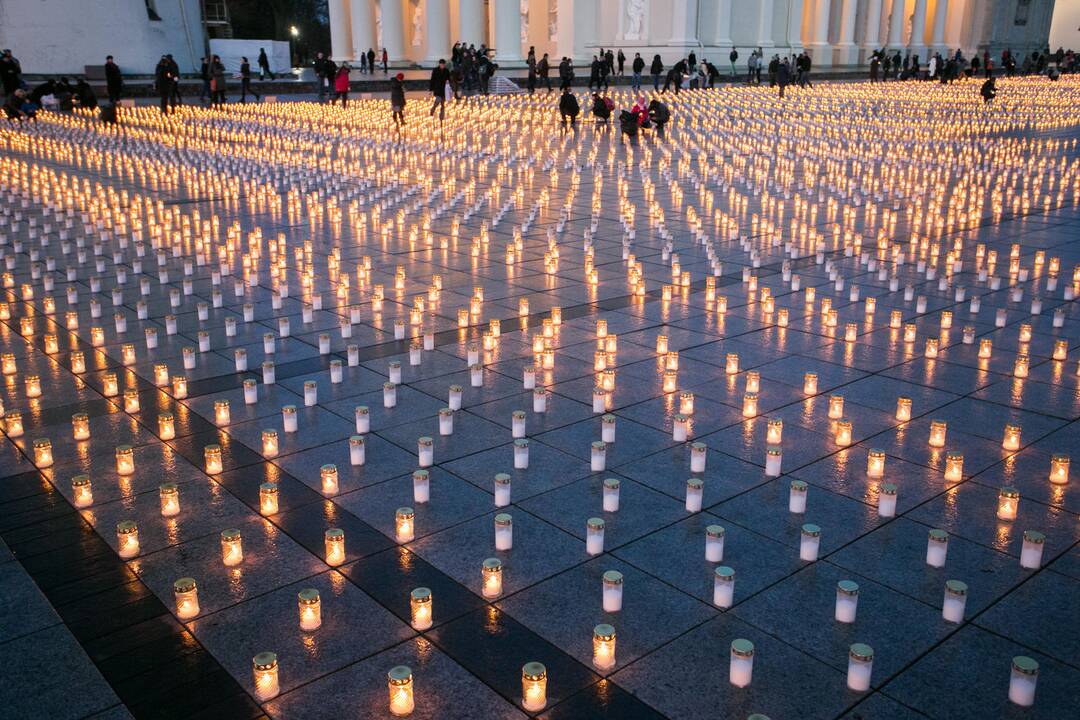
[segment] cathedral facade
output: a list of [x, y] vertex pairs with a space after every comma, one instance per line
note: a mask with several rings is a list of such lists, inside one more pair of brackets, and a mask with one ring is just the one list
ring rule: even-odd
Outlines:
[[929, 53], [961, 50], [967, 55], [987, 50], [997, 57], [1006, 48], [1017, 54], [1046, 49], [1055, 0], [329, 0], [333, 59], [351, 61], [368, 48], [386, 48], [392, 65], [429, 65], [449, 56], [452, 45], [459, 41], [494, 49], [496, 60], [506, 66], [520, 65], [531, 47], [554, 58], [566, 56], [585, 63], [601, 48], [622, 48], [629, 59], [637, 52], [648, 59], [659, 52], [666, 63], [691, 52], [726, 64], [732, 46], [740, 50], [740, 66], [753, 48], [761, 47], [766, 54], [810, 51], [817, 67], [862, 65], [877, 48], [907, 50], [925, 60]]

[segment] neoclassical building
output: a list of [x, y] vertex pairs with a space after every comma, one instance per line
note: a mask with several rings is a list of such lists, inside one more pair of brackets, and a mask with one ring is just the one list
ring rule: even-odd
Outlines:
[[967, 54], [987, 49], [996, 55], [1007, 47], [1018, 53], [1046, 47], [1055, 0], [329, 0], [333, 58], [350, 61], [369, 48], [386, 48], [392, 63], [429, 65], [446, 56], [457, 40], [494, 47], [497, 60], [508, 67], [521, 63], [530, 45], [554, 57], [569, 56], [582, 63], [600, 47], [623, 48], [629, 58], [637, 51], [647, 58], [659, 52], [666, 62], [691, 50], [725, 64], [732, 45], [741, 48], [740, 66], [754, 46], [769, 52], [810, 51], [819, 67], [862, 64], [875, 47], [904, 48], [925, 59], [929, 51], [962, 49]]

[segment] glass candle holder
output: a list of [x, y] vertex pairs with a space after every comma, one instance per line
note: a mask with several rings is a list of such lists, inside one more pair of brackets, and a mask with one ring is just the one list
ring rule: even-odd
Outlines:
[[4, 415], [4, 429], [6, 434], [11, 438], [21, 437], [24, 433], [24, 428], [21, 413], [14, 411], [10, 411]]
[[215, 425], [219, 427], [225, 427], [229, 425], [231, 421], [230, 404], [228, 400], [219, 400], [214, 402], [214, 413]]
[[324, 495], [334, 495], [338, 493], [339, 489], [338, 471], [335, 464], [323, 464], [320, 469], [321, 490]]
[[167, 482], [159, 485], [159, 494], [160, 512], [163, 517], [176, 517], [180, 512], [180, 502], [177, 483]]
[[871, 646], [862, 643], [857, 643], [850, 645], [847, 676], [847, 685], [849, 689], [858, 692], [866, 692], [870, 687], [874, 652]]
[[245, 404], [250, 405], [255, 404], [258, 398], [257, 385], [257, 381], [253, 379], [249, 378], [243, 381], [243, 386], [244, 400]]
[[175, 422], [172, 413], [160, 413], [158, 416], [159, 430], [159, 436], [161, 440], [171, 440], [175, 438]]
[[800, 550], [800, 559], [804, 561], [813, 562], [817, 560], [820, 542], [821, 527], [808, 523], [803, 525], [801, 529]]
[[318, 390], [316, 381], [310, 380], [304, 382], [303, 386], [304, 398], [304, 403], [307, 408], [317, 404], [317, 396]]
[[496, 507], [506, 507], [510, 505], [511, 501], [511, 476], [506, 473], [497, 473], [494, 478], [494, 498]]
[[32, 399], [41, 397], [42, 392], [40, 379], [38, 375], [27, 375], [25, 379], [25, 391], [26, 397]]
[[295, 433], [298, 429], [298, 419], [296, 406], [292, 405], [286, 405], [282, 407], [283, 429], [285, 433]]
[[547, 674], [545, 666], [538, 662], [529, 662], [522, 667], [522, 705], [528, 712], [538, 712], [544, 709], [547, 703], [546, 691], [547, 687]]
[[927, 338], [925, 343], [924, 356], [929, 359], [936, 359], [938, 356], [938, 351], [939, 343], [937, 338]]
[[310, 632], [318, 629], [322, 624], [320, 594], [316, 588], [308, 588], [298, 591], [298, 604], [299, 624], [301, 631]]
[[0, 357], [0, 369], [2, 369], [2, 374], [7, 375], [14, 375], [17, 371], [16, 359], [13, 353], [3, 353]]
[[278, 434], [276, 430], [270, 429], [264, 429], [261, 434], [263, 456], [269, 458], [277, 457], [279, 447], [278, 440]]
[[118, 548], [118, 553], [121, 558], [127, 559], [135, 557], [139, 554], [139, 537], [137, 525], [134, 521], [123, 521], [117, 524], [116, 529]]
[[117, 447], [115, 453], [117, 469], [117, 473], [122, 476], [134, 474], [135, 466], [132, 446], [122, 445]]
[[326, 563], [331, 566], [336, 566], [342, 564], [345, 560], [345, 535], [343, 530], [338, 528], [328, 528], [324, 534], [324, 543]]
[[726, 353], [725, 372], [729, 375], [739, 374], [739, 358], [737, 353]]
[[431, 628], [433, 623], [433, 616], [432, 593], [430, 589], [423, 587], [418, 587], [411, 591], [410, 596], [410, 612], [411, 624], [414, 629], [418, 631], [423, 631]]
[[957, 624], [963, 622], [968, 590], [968, 586], [960, 580], [951, 579], [947, 581], [945, 585], [942, 614], [944, 620]]
[[174, 376], [172, 380], [173, 397], [177, 399], [183, 399], [187, 398], [187, 379], [183, 376]]
[[1032, 530], [1026, 530], [1023, 535], [1023, 540], [1020, 561], [1021, 568], [1036, 570], [1040, 568], [1045, 544], [1045, 535], [1040, 532]]
[[393, 382], [388, 382], [383, 384], [383, 400], [384, 408], [392, 408], [396, 406], [397, 400], [396, 386]]
[[196, 581], [189, 577], [184, 577], [175, 581], [173, 586], [177, 618], [185, 620], [196, 617], [200, 611]]
[[882, 483], [878, 489], [878, 513], [880, 517], [887, 518], [894, 517], [896, 513], [897, 503], [897, 486], [892, 483]]
[[398, 543], [405, 543], [410, 542], [414, 539], [415, 521], [415, 515], [414, 510], [410, 507], [399, 507], [395, 513], [395, 538]]
[[829, 399], [828, 416], [831, 419], [839, 419], [843, 418], [844, 402], [843, 396], [837, 395], [831, 395]]
[[237, 566], [243, 562], [243, 558], [242, 539], [240, 531], [236, 529], [228, 529], [221, 532], [220, 539], [223, 564], [227, 567]]
[[948, 542], [949, 539], [948, 534], [945, 530], [935, 528], [929, 531], [926, 556], [926, 564], [930, 566], [939, 568], [944, 567], [947, 558]]
[[277, 656], [273, 652], [263, 652], [254, 656], [252, 661], [255, 696], [260, 702], [265, 702], [277, 696], [280, 693]]
[[265, 482], [260, 485], [260, 514], [264, 516], [276, 515], [279, 510], [279, 492], [278, 485], [273, 482]]
[[765, 472], [766, 476], [771, 477], [778, 477], [781, 475], [782, 457], [782, 449], [778, 446], [768, 446], [766, 451]]
[[1038, 662], [1028, 656], [1014, 656], [1012, 660], [1008, 697], [1011, 702], [1022, 707], [1028, 707], [1034, 704], [1039, 666]]
[[623, 586], [624, 578], [621, 572], [610, 570], [604, 572], [602, 578], [602, 604], [604, 612], [617, 612], [621, 610], [623, 597]]
[[788, 508], [790, 513], [801, 514], [805, 513], [807, 504], [808, 486], [806, 482], [801, 480], [791, 480], [789, 492], [789, 501]]
[[813, 395], [817, 393], [818, 383], [818, 377], [816, 373], [812, 372], [807, 372], [804, 376], [804, 384], [803, 391], [805, 395]]
[[691, 392], [681, 392], [679, 395], [679, 413], [685, 415], [692, 415], [694, 412], [694, 394]]
[[604, 547], [604, 543], [605, 521], [601, 518], [594, 518], [587, 519], [586, 553], [590, 555], [598, 555], [603, 553]]
[[1027, 378], [1029, 372], [1030, 360], [1028, 356], [1024, 354], [1021, 354], [1016, 357], [1014, 364], [1013, 377], [1020, 379]]
[[928, 442], [930, 447], [941, 448], [945, 446], [947, 427], [946, 421], [940, 420], [932, 420], [930, 424], [930, 430]]
[[606, 466], [606, 444], [602, 441], [594, 441], [591, 445], [591, 472], [603, 472]]
[[423, 504], [428, 502], [430, 498], [430, 476], [428, 471], [423, 469], [418, 469], [412, 473], [413, 496], [414, 502], [419, 504]]
[[80, 374], [86, 372], [85, 357], [83, 351], [73, 351], [70, 356], [70, 363], [71, 371], [76, 374]]
[[365, 440], [363, 436], [359, 435], [354, 435], [349, 437], [348, 446], [349, 444], [350, 465], [355, 466], [361, 466], [365, 464], [366, 458]]
[[534, 388], [533, 395], [533, 412], [540, 414], [545, 413], [547, 409], [547, 403], [548, 393], [546, 388]]
[[1068, 351], [1068, 340], [1064, 339], [1060, 339], [1055, 341], [1052, 354], [1052, 359], [1056, 361], [1063, 361], [1067, 359]]
[[1020, 447], [1021, 431], [1021, 426], [1012, 424], [1005, 424], [1002, 446], [1005, 451], [1018, 451]]
[[895, 416], [898, 421], [903, 422], [910, 421], [912, 416], [912, 401], [910, 397], [902, 396], [897, 397], [897, 404]]
[[526, 434], [526, 413], [520, 410], [512, 411], [512, 437], [516, 439], [519, 438], [524, 438]]
[[603, 481], [602, 496], [602, 508], [604, 512], [617, 512], [619, 509], [620, 493], [620, 481], [616, 478], [608, 478]]
[[[601, 419], [601, 440], [605, 443], [614, 443], [616, 432], [616, 416], [609, 414], [604, 414]], [[684, 433], [685, 431], [685, 422], [684, 424]]]
[[72, 477], [71, 482], [73, 497], [73, 503], [76, 508], [82, 508], [91, 506], [93, 502], [92, 487], [91, 481], [89, 476], [85, 474], [79, 474]]
[[125, 412], [132, 414], [140, 413], [140, 401], [138, 389], [130, 389], [125, 391], [123, 399]]
[[1053, 454], [1051, 461], [1051, 467], [1049, 479], [1052, 484], [1063, 485], [1068, 483], [1070, 462], [1070, 456], [1063, 454]]
[[963, 478], [963, 469], [964, 457], [962, 453], [950, 451], [946, 453], [944, 476], [945, 480], [951, 482], [960, 482]]
[[749, 686], [751, 682], [755, 649], [753, 643], [746, 639], [740, 638], [732, 641], [730, 648], [729, 681], [733, 685], [740, 688]]
[[886, 457], [885, 452], [879, 449], [872, 449], [868, 451], [867, 470], [867, 476], [871, 478], [880, 478], [884, 476], [885, 465]]
[[850, 580], [842, 580], [837, 583], [834, 616], [837, 622], [849, 624], [855, 622], [857, 613], [858, 598], [860, 590], [858, 584]]
[[767, 445], [780, 445], [782, 441], [783, 429], [783, 421], [780, 419], [770, 419], [767, 424], [767, 428], [766, 441]]
[[77, 413], [72, 416], [72, 427], [74, 439], [78, 441], [87, 440], [90, 438], [90, 428], [88, 415], [84, 413]]
[[717, 607], [725, 609], [731, 607], [733, 602], [735, 579], [735, 572], [733, 568], [726, 566], [717, 566], [714, 571], [713, 604]]
[[903, 341], [907, 344], [913, 344], [917, 337], [917, 329], [915, 323], [905, 323], [903, 329]]
[[482, 568], [482, 594], [484, 598], [491, 599], [498, 598], [502, 593], [502, 562], [496, 558], [488, 558], [483, 561]]
[[685, 508], [687, 512], [695, 513], [701, 511], [702, 506], [704, 482], [701, 478], [693, 477], [688, 479], [686, 483], [685, 504]]
[[35, 466], [39, 468], [47, 468], [52, 466], [54, 461], [51, 445], [51, 440], [40, 438], [34, 440], [32, 444], [33, 448], [34, 462]]
[[748, 392], [744, 394], [742, 410], [743, 417], [748, 418], [755, 418], [758, 414], [758, 409], [759, 401], [757, 393]]
[[706, 561], [715, 563], [723, 560], [725, 533], [725, 528], [717, 524], [711, 524], [706, 527], [705, 534], [705, 557]]
[[447, 436], [452, 435], [453, 431], [454, 420], [453, 411], [449, 408], [443, 408], [438, 411], [438, 418], [439, 432], [440, 436]]
[[662, 392], [667, 393], [677, 392], [677, 372], [673, 370], [665, 370], [662, 377]]
[[847, 447], [852, 443], [853, 435], [852, 424], [850, 420], [845, 418], [836, 421], [834, 441], [837, 446], [842, 447]]
[[357, 435], [363, 435], [370, 432], [370, 412], [368, 406], [358, 406], [354, 409], [355, 427]]
[[593, 634], [593, 664], [598, 670], [607, 671], [613, 669], [616, 664], [616, 635], [614, 627], [608, 624], [599, 624], [594, 627]]
[[1004, 487], [999, 490], [996, 517], [1004, 521], [1011, 521], [1016, 520], [1020, 495], [1018, 489], [1011, 487]]
[[695, 442], [691, 444], [690, 471], [696, 473], [703, 473], [706, 467], [707, 453], [707, 446], [701, 442]]
[[607, 392], [601, 387], [597, 387], [593, 389], [592, 400], [592, 409], [594, 414], [598, 414], [606, 412], [607, 406]]
[[418, 438], [418, 463], [421, 468], [429, 467], [433, 465], [433, 441], [431, 437], [425, 437]]
[[981, 338], [979, 344], [979, 349], [977, 355], [979, 359], [990, 359], [992, 356], [992, 338]]
[[504, 513], [499, 513], [494, 517], [495, 537], [495, 549], [501, 551], [507, 551], [512, 549], [513, 541], [513, 534], [512, 519], [511, 515]]

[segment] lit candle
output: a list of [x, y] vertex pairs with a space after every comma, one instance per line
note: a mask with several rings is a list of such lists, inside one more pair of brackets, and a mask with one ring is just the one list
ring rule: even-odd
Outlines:
[[735, 580], [735, 572], [733, 568], [726, 566], [717, 566], [714, 571], [713, 603], [717, 607], [725, 609], [731, 607], [733, 603], [734, 588]]
[[180, 502], [177, 484], [171, 482], [167, 482], [159, 485], [159, 490], [160, 512], [163, 517], [174, 517], [180, 513]]
[[228, 529], [221, 532], [220, 539], [223, 564], [228, 567], [239, 565], [243, 560], [242, 540], [240, 531], [235, 529]]
[[323, 464], [320, 469], [320, 474], [322, 491], [324, 495], [336, 495], [339, 489], [338, 472], [335, 464]]
[[808, 523], [803, 525], [801, 529], [800, 552], [800, 559], [806, 561], [813, 562], [817, 560], [820, 542], [821, 529], [818, 525]]
[[885, 463], [886, 457], [885, 452], [879, 449], [872, 449], [868, 451], [867, 472], [867, 476], [871, 478], [880, 478], [884, 476]]
[[85, 474], [80, 474], [72, 477], [71, 484], [75, 507], [80, 508], [89, 507], [93, 502], [92, 487], [90, 477]]
[[399, 507], [395, 513], [395, 538], [398, 543], [404, 543], [411, 542], [414, 538], [414, 530], [415, 516], [412, 507]]
[[84, 413], [75, 413], [72, 417], [73, 436], [75, 440], [88, 440], [90, 436], [89, 416]]
[[686, 484], [685, 505], [686, 511], [693, 513], [700, 512], [702, 508], [703, 490], [704, 483], [701, 478], [693, 477], [688, 479]]
[[488, 558], [483, 561], [482, 570], [482, 594], [484, 598], [491, 599], [498, 598], [502, 593], [502, 562], [496, 558]]
[[741, 688], [749, 686], [751, 682], [755, 649], [753, 643], [746, 639], [740, 638], [732, 641], [730, 648], [729, 680], [732, 685]]
[[1013, 373], [1014, 377], [1020, 379], [1028, 377], [1028, 373], [1030, 361], [1027, 355], [1022, 354], [1017, 356], [1014, 365], [1014, 369]]
[[117, 465], [117, 470], [118, 474], [124, 476], [133, 474], [135, 468], [134, 464], [133, 451], [131, 447], [126, 445], [117, 446], [115, 454]]
[[926, 564], [933, 567], [944, 567], [947, 555], [949, 537], [945, 530], [935, 528], [929, 531], [926, 556]]
[[935, 359], [938, 355], [938, 348], [939, 344], [937, 338], [927, 338], [925, 346], [924, 356], [929, 359]]
[[1005, 424], [1002, 446], [1005, 451], [1016, 451], [1020, 449], [1021, 428], [1019, 425], [1009, 424]]
[[816, 373], [808, 372], [804, 376], [804, 394], [809, 395], [813, 395], [817, 393], [818, 381], [818, 377]]
[[175, 581], [173, 586], [177, 618], [185, 620], [196, 617], [200, 611], [196, 581], [189, 577], [184, 577]]
[[125, 559], [132, 558], [138, 555], [139, 551], [139, 538], [137, 524], [133, 521], [123, 521], [117, 524], [116, 529], [119, 556]]
[[778, 446], [768, 446], [766, 451], [765, 474], [769, 477], [779, 477], [781, 474], [782, 458], [782, 449]]
[[845, 418], [837, 421], [835, 431], [835, 444], [841, 447], [846, 447], [852, 443], [852, 425], [851, 421]]
[[837, 583], [834, 615], [835, 621], [848, 624], [855, 622], [857, 611], [858, 598], [860, 589], [856, 582], [849, 580], [842, 580]]
[[310, 632], [318, 629], [321, 625], [322, 620], [321, 615], [321, 602], [318, 590], [313, 588], [307, 588], [299, 591], [298, 598], [299, 626], [302, 631]]
[[705, 554], [706, 561], [711, 562], [721, 562], [723, 558], [725, 535], [725, 529], [722, 525], [712, 524], [706, 527]]
[[174, 376], [172, 380], [173, 396], [177, 399], [185, 399], [187, 396], [187, 379], [183, 376]]
[[1063, 361], [1067, 358], [1068, 352], [1068, 340], [1064, 339], [1055, 340], [1052, 357], [1055, 361]]
[[[679, 396], [679, 413], [685, 415], [692, 415], [694, 412], [694, 394], [691, 392], [682, 392]], [[748, 389], [749, 391], [750, 379], [750, 372], [747, 375], [747, 381]]]
[[25, 385], [26, 397], [32, 399], [40, 397], [42, 393], [40, 379], [38, 375], [27, 375], [25, 379]]
[[11, 438], [21, 437], [24, 433], [24, 428], [22, 420], [21, 413], [15, 411], [11, 411], [4, 415], [5, 433]]
[[263, 703], [279, 695], [278, 664], [276, 654], [271, 652], [263, 652], [253, 656], [253, 671], [256, 699]]
[[4, 375], [11, 375], [17, 373], [17, 366], [15, 357], [13, 353], [3, 353], [0, 357], [0, 366]]
[[71, 353], [70, 359], [71, 371], [76, 374], [84, 373], [86, 369], [85, 362], [85, 354], [81, 351], [75, 351]]
[[47, 468], [53, 466], [53, 455], [51, 447], [51, 441], [47, 439], [37, 439], [33, 441], [34, 464], [39, 468]]
[[1070, 456], [1063, 454], [1054, 454], [1051, 459], [1050, 482], [1054, 484], [1064, 485], [1068, 483], [1070, 462]]
[[944, 447], [946, 439], [947, 425], [945, 421], [939, 420], [932, 420], [930, 424], [930, 430], [928, 442], [930, 447], [939, 448]]
[[863, 692], [869, 689], [872, 670], [874, 651], [870, 646], [862, 643], [856, 643], [850, 646], [847, 679], [848, 688], [857, 692]]
[[1010, 701], [1018, 706], [1027, 707], [1034, 705], [1035, 694], [1039, 669], [1039, 662], [1027, 656], [1016, 656], [1012, 658], [1011, 671], [1008, 695]]
[[942, 614], [943, 619], [949, 622], [958, 624], [962, 622], [964, 617], [968, 587], [964, 582], [952, 579], [947, 581], [945, 585]]
[[263, 456], [270, 458], [275, 457], [278, 453], [278, 435], [275, 429], [266, 429], [261, 432]]
[[171, 440], [175, 438], [175, 423], [172, 413], [160, 413], [158, 417], [159, 425], [159, 436], [161, 440]]
[[345, 560], [345, 536], [343, 530], [336, 528], [328, 528], [324, 534], [324, 542], [326, 559], [326, 563], [331, 566], [336, 566], [342, 564]]
[[1020, 561], [1021, 568], [1036, 570], [1040, 568], [1045, 544], [1045, 535], [1040, 532], [1032, 530], [1026, 530], [1023, 535], [1023, 540]]
[[808, 486], [806, 482], [797, 479], [791, 481], [789, 493], [789, 512], [796, 514], [804, 514], [806, 509], [807, 502]]
[[883, 483], [879, 486], [878, 499], [878, 513], [880, 517], [887, 518], [894, 517], [896, 513], [897, 499], [897, 486], [892, 483]]
[[950, 451], [946, 453], [944, 476], [945, 480], [951, 482], [960, 482], [963, 478], [963, 469], [964, 457], [962, 453]]
[[593, 665], [598, 669], [604, 671], [613, 669], [616, 664], [615, 652], [616, 648], [616, 636], [615, 629], [610, 624], [599, 624], [594, 627], [593, 636]]
[[614, 570], [604, 571], [602, 578], [602, 585], [603, 589], [602, 600], [603, 610], [608, 613], [620, 611], [622, 607], [623, 591], [623, 585], [624, 579], [622, 573]]
[[230, 413], [230, 405], [228, 400], [219, 400], [214, 403], [215, 424], [219, 427], [224, 427], [229, 425], [231, 420]]
[[990, 359], [992, 356], [992, 338], [984, 338], [980, 339], [978, 355], [978, 359]]
[[137, 389], [129, 389], [124, 392], [124, 411], [130, 414], [137, 414], [140, 410], [140, 404], [139, 393]]
[[279, 504], [278, 500], [279, 494], [278, 485], [273, 482], [265, 482], [260, 485], [260, 513], [264, 516], [274, 515], [278, 512]]
[[594, 517], [587, 520], [586, 552], [590, 555], [598, 555], [604, 552], [604, 537], [605, 523], [603, 519]]
[[432, 593], [430, 589], [423, 587], [418, 587], [411, 591], [410, 598], [411, 626], [418, 631], [426, 630], [432, 627], [433, 619]]
[[544, 709], [547, 703], [546, 695], [547, 675], [545, 666], [538, 662], [529, 662], [522, 667], [522, 705], [528, 712], [538, 712]]
[[513, 541], [513, 534], [512, 519], [511, 515], [504, 513], [499, 513], [494, 517], [495, 539], [495, 550], [507, 551], [512, 549]]
[[749, 392], [744, 394], [742, 415], [747, 418], [753, 418], [757, 416], [758, 412], [758, 393]]
[[726, 356], [725, 370], [728, 375], [738, 374], [739, 370], [739, 358], [737, 353], [727, 353]]
[[1017, 489], [1010, 487], [1004, 487], [999, 491], [998, 500], [998, 505], [996, 514], [998, 519], [1008, 521], [1016, 520], [1020, 495]]
[[780, 419], [770, 419], [767, 424], [767, 430], [766, 441], [767, 445], [778, 445], [782, 442], [783, 426], [783, 421]]

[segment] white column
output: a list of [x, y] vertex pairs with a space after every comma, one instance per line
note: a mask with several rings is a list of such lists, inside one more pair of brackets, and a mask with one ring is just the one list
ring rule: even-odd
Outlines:
[[880, 37], [881, 15], [883, 0], [868, 0], [866, 8], [866, 25], [861, 45], [867, 52], [867, 57], [871, 53], [879, 49]]
[[[384, 46], [391, 62], [400, 61], [406, 59], [404, 33], [402, 0], [380, 0], [382, 37]], [[381, 49], [376, 49], [378, 63], [381, 56]]]
[[841, 65], [851, 65], [857, 63], [857, 49], [854, 42], [857, 0], [843, 0], [841, 11], [838, 43], [836, 47], [838, 51], [837, 56], [837, 63]]
[[831, 47], [828, 40], [829, 25], [831, 6], [831, 0], [815, 0], [815, 6], [812, 26], [810, 47], [814, 49], [813, 61], [817, 66], [828, 62], [826, 58], [831, 56]]
[[369, 48], [374, 48], [375, 44], [373, 7], [371, 0], [350, 0], [351, 39], [353, 50], [353, 59], [359, 61], [361, 55], [367, 52]]
[[906, 21], [905, 12], [905, 0], [892, 0], [889, 20], [888, 39], [888, 47], [894, 51], [903, 45], [903, 32]]
[[932, 29], [931, 46], [934, 50], [940, 51], [944, 57], [947, 57], [948, 49], [945, 44], [945, 28], [948, 9], [948, 0], [935, 0], [934, 17]]
[[908, 43], [912, 56], [918, 55], [920, 66], [925, 67], [927, 62], [927, 49], [925, 39], [925, 31], [927, 11], [927, 0], [916, 0], [914, 10], [911, 28], [911, 35]]
[[349, 0], [328, 0], [328, 16], [331, 35], [331, 59], [336, 62], [351, 61], [353, 57], [353, 48], [351, 36], [349, 6]]
[[804, 5], [803, 0], [790, 0], [789, 8], [787, 40], [790, 48], [794, 51], [800, 50], [803, 46], [802, 30], [803, 10]]
[[669, 44], [676, 46], [696, 46], [698, 42], [697, 29], [698, 0], [671, 0], [671, 11], [672, 29]]
[[772, 37], [772, 27], [774, 11], [774, 0], [758, 0], [759, 13], [758, 22], [758, 34], [757, 45], [762, 48], [769, 48], [774, 47], [775, 43]]
[[424, 16], [427, 51], [425, 57], [426, 62], [434, 64], [441, 58], [450, 63], [449, 18], [449, 0], [425, 0]]
[[494, 13], [494, 42], [497, 63], [519, 63], [522, 59], [520, 32], [520, 0], [492, 0], [492, 6]]
[[732, 4], [731, 0], [717, 0], [717, 11], [715, 33], [715, 44], [722, 47], [726, 47], [731, 46], [731, 18]]
[[486, 39], [484, 11], [484, 0], [459, 0], [458, 9], [458, 29], [455, 41], [459, 40], [468, 44], [473, 44], [478, 48]]

